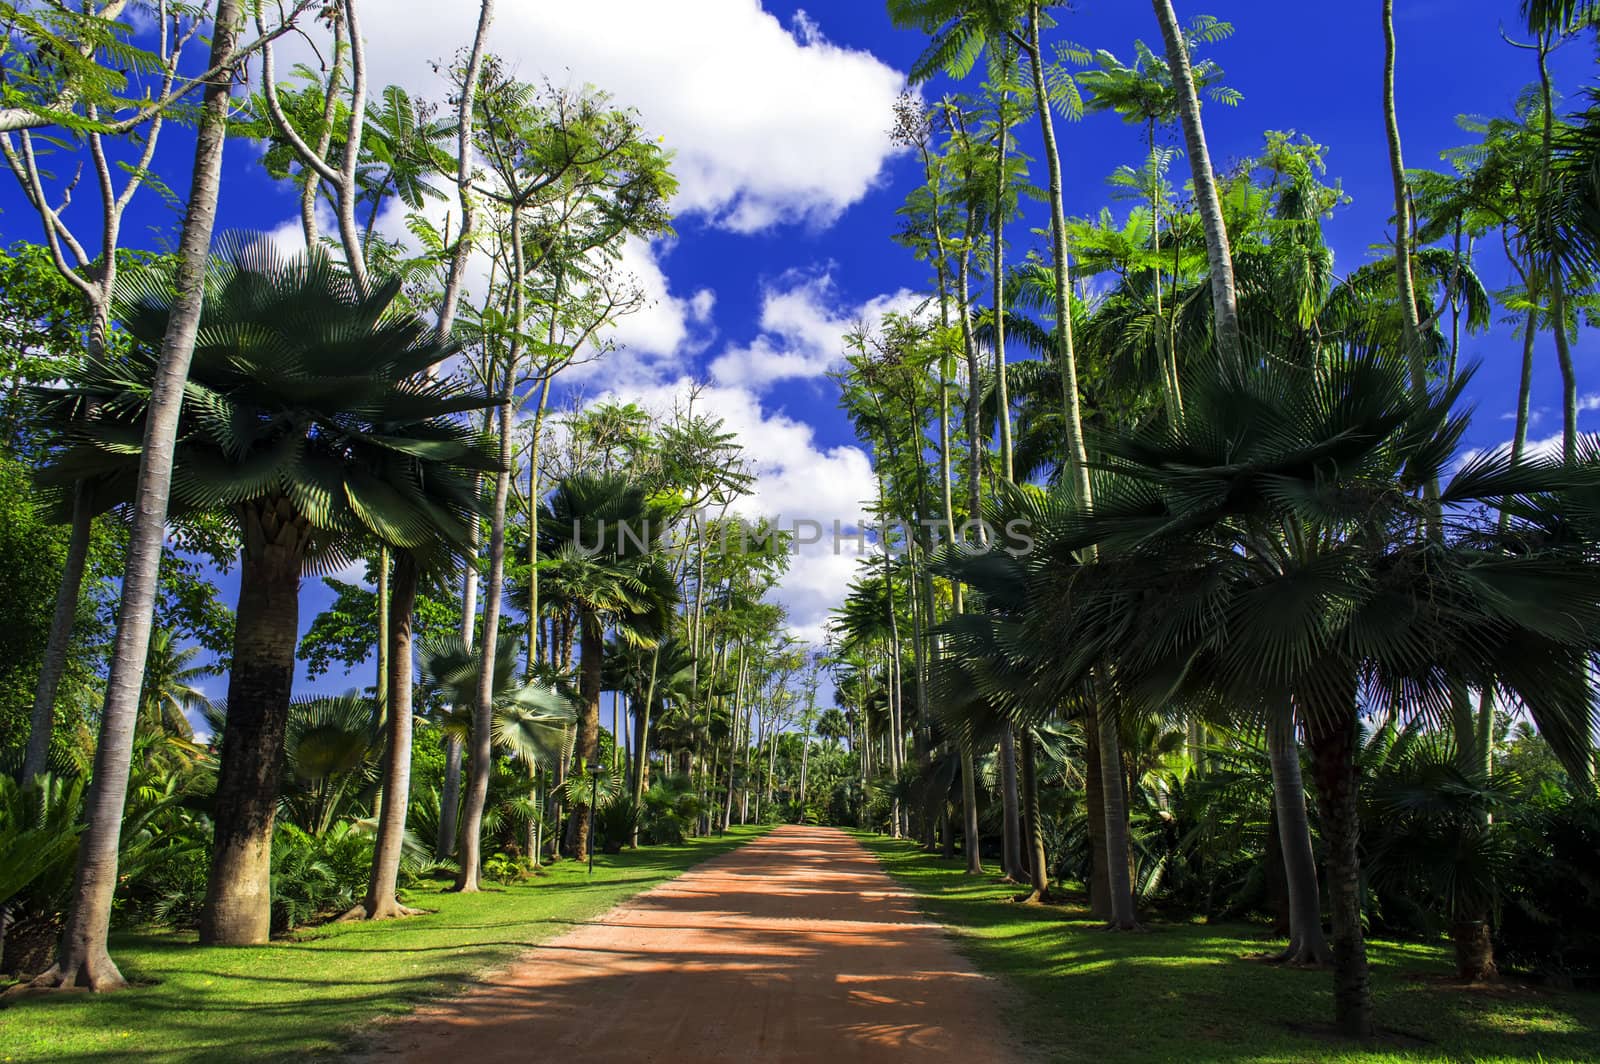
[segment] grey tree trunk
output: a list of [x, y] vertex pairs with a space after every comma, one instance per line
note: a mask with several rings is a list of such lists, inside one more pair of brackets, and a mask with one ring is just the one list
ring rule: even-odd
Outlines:
[[178, 253], [177, 292], [153, 383], [135, 491], [135, 505], [92, 784], [87, 804], [88, 825], [81, 839], [71, 905], [55, 966], [36, 981], [36, 985], [111, 990], [127, 985], [106, 949], [117, 872], [118, 848], [131, 762], [131, 748], [153, 616], [170, 489], [172, 463], [184, 389], [201, 314], [204, 278], [215, 219], [238, 29], [243, 13], [243, 0], [218, 0], [208, 68], [220, 72], [206, 81], [197, 126], [193, 174]]
[[506, 546], [506, 512], [511, 475], [514, 365], [508, 365], [501, 393], [502, 404], [499, 413], [499, 460], [502, 467], [495, 473], [495, 487], [490, 516], [489, 575], [484, 598], [481, 669], [471, 728], [468, 788], [459, 844], [459, 870], [454, 889], [460, 892], [476, 892], [479, 888], [482, 822], [493, 758], [492, 741], [494, 669], [503, 594]]
[[1284, 866], [1289, 912], [1289, 944], [1278, 959], [1294, 965], [1328, 964], [1332, 958], [1322, 928], [1320, 899], [1297, 742], [1295, 738], [1292, 702], [1285, 698], [1280, 704], [1268, 707], [1266, 729], [1269, 760], [1272, 775], [1275, 817]]
[[[459, 735], [451, 734], [445, 738], [445, 775], [442, 783], [436, 855], [442, 860], [455, 852], [458, 829], [462, 767], [463, 743]], [[479, 522], [475, 515], [470, 524], [469, 549], [463, 578], [461, 636], [463, 645], [470, 650], [475, 633], [477, 607]]]
[[1230, 245], [1202, 123], [1200, 105], [1189, 58], [1187, 45], [1171, 0], [1152, 0], [1154, 10], [1161, 27], [1173, 85], [1178, 94], [1179, 109], [1199, 212], [1205, 234], [1218, 349], [1224, 359], [1237, 364], [1243, 359], [1243, 347], [1238, 318], [1237, 295]]
[[416, 560], [410, 551], [400, 551], [395, 557], [390, 593], [388, 628], [387, 681], [388, 695], [387, 744], [383, 772], [383, 791], [371, 880], [365, 902], [346, 915], [378, 920], [413, 914], [398, 902], [396, 891], [408, 812], [412, 751], [413, 619], [419, 576]]

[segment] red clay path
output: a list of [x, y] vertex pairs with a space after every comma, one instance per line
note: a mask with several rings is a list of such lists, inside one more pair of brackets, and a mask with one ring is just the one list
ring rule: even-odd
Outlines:
[[509, 969], [460, 997], [425, 1009], [387, 1028], [373, 1059], [423, 1062], [450, 1061], [786, 1062], [945, 1061], [978, 1064], [1011, 1061], [1000, 1017], [1000, 989], [957, 954], [938, 925], [928, 922], [864, 848], [837, 829], [785, 826], [617, 907], [598, 920], [533, 949]]

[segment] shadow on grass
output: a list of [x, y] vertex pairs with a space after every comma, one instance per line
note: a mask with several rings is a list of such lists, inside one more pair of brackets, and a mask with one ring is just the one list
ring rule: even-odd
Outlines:
[[1369, 942], [1378, 1023], [1392, 1036], [1366, 1046], [1323, 1035], [1332, 1014], [1332, 976], [1329, 972], [1288, 969], [1244, 959], [1266, 946], [1262, 929], [1245, 924], [1151, 923], [1146, 935], [1105, 932], [1082, 906], [1022, 906], [1005, 900], [1016, 891], [993, 876], [968, 877], [961, 865], [920, 851], [915, 844], [859, 833], [858, 837], [898, 881], [917, 894], [922, 911], [955, 930], [960, 947], [980, 969], [1002, 977], [1021, 992], [1008, 1019], [1035, 1056], [1050, 1060], [1110, 1062], [1157, 1060], [1211, 1061], [1443, 1061], [1447, 1060], [1600, 1061], [1600, 994], [1538, 991], [1503, 996], [1476, 995], [1432, 978], [1451, 970], [1446, 948], [1410, 943]]

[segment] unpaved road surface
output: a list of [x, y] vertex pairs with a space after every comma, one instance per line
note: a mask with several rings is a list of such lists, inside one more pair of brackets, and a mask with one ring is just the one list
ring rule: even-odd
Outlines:
[[959, 1061], [963, 1064], [1010, 1062], [999, 1012], [1003, 990], [975, 972], [858, 843], [835, 829], [787, 826], [723, 855], [530, 952], [507, 970], [462, 996], [427, 1008], [385, 1028], [369, 1059], [384, 1061], [491, 1061], [764, 1062]]

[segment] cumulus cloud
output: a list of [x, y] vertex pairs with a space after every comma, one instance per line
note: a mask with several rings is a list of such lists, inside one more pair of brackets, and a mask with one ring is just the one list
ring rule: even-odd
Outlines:
[[[681, 185], [674, 207], [735, 231], [752, 232], [784, 222], [829, 223], [873, 187], [894, 147], [888, 134], [892, 105], [905, 77], [869, 53], [833, 44], [813, 18], [799, 11], [787, 28], [755, 0], [700, 0], [682, 5], [649, 0], [590, 0], [582, 4], [523, 3], [498, 5], [492, 47], [523, 78], [602, 87], [620, 104], [638, 108], [646, 125], [675, 152], [674, 168]], [[386, 0], [364, 23], [372, 84], [398, 83], [429, 98], [442, 98], [444, 85], [430, 67], [470, 41], [478, 5], [430, 0]]]
[[806, 277], [790, 275], [785, 284], [764, 290], [759, 336], [749, 345], [730, 348], [710, 364], [711, 377], [719, 384], [760, 389], [781, 380], [820, 377], [842, 363], [845, 336], [859, 325], [874, 326], [889, 312], [910, 312], [922, 302], [921, 297], [904, 288], [854, 306], [842, 305], [835, 285], [828, 275]]
[[[811, 425], [764, 405], [759, 395], [744, 387], [714, 385], [700, 389], [695, 407], [722, 419], [726, 430], [736, 433], [753, 463], [756, 480], [753, 492], [734, 505], [734, 513], [751, 521], [765, 516], [792, 530], [795, 520], [814, 521], [824, 529], [821, 541], [801, 546], [774, 595], [787, 608], [792, 634], [810, 643], [820, 643], [829, 610], [841, 602], [862, 554], [855, 540], [845, 535], [836, 553], [833, 534], [834, 522], [847, 534], [866, 523], [866, 509], [876, 490], [870, 459], [858, 446], [820, 446]], [[627, 399], [662, 414], [685, 404], [691, 385], [687, 378], [599, 398]]]

